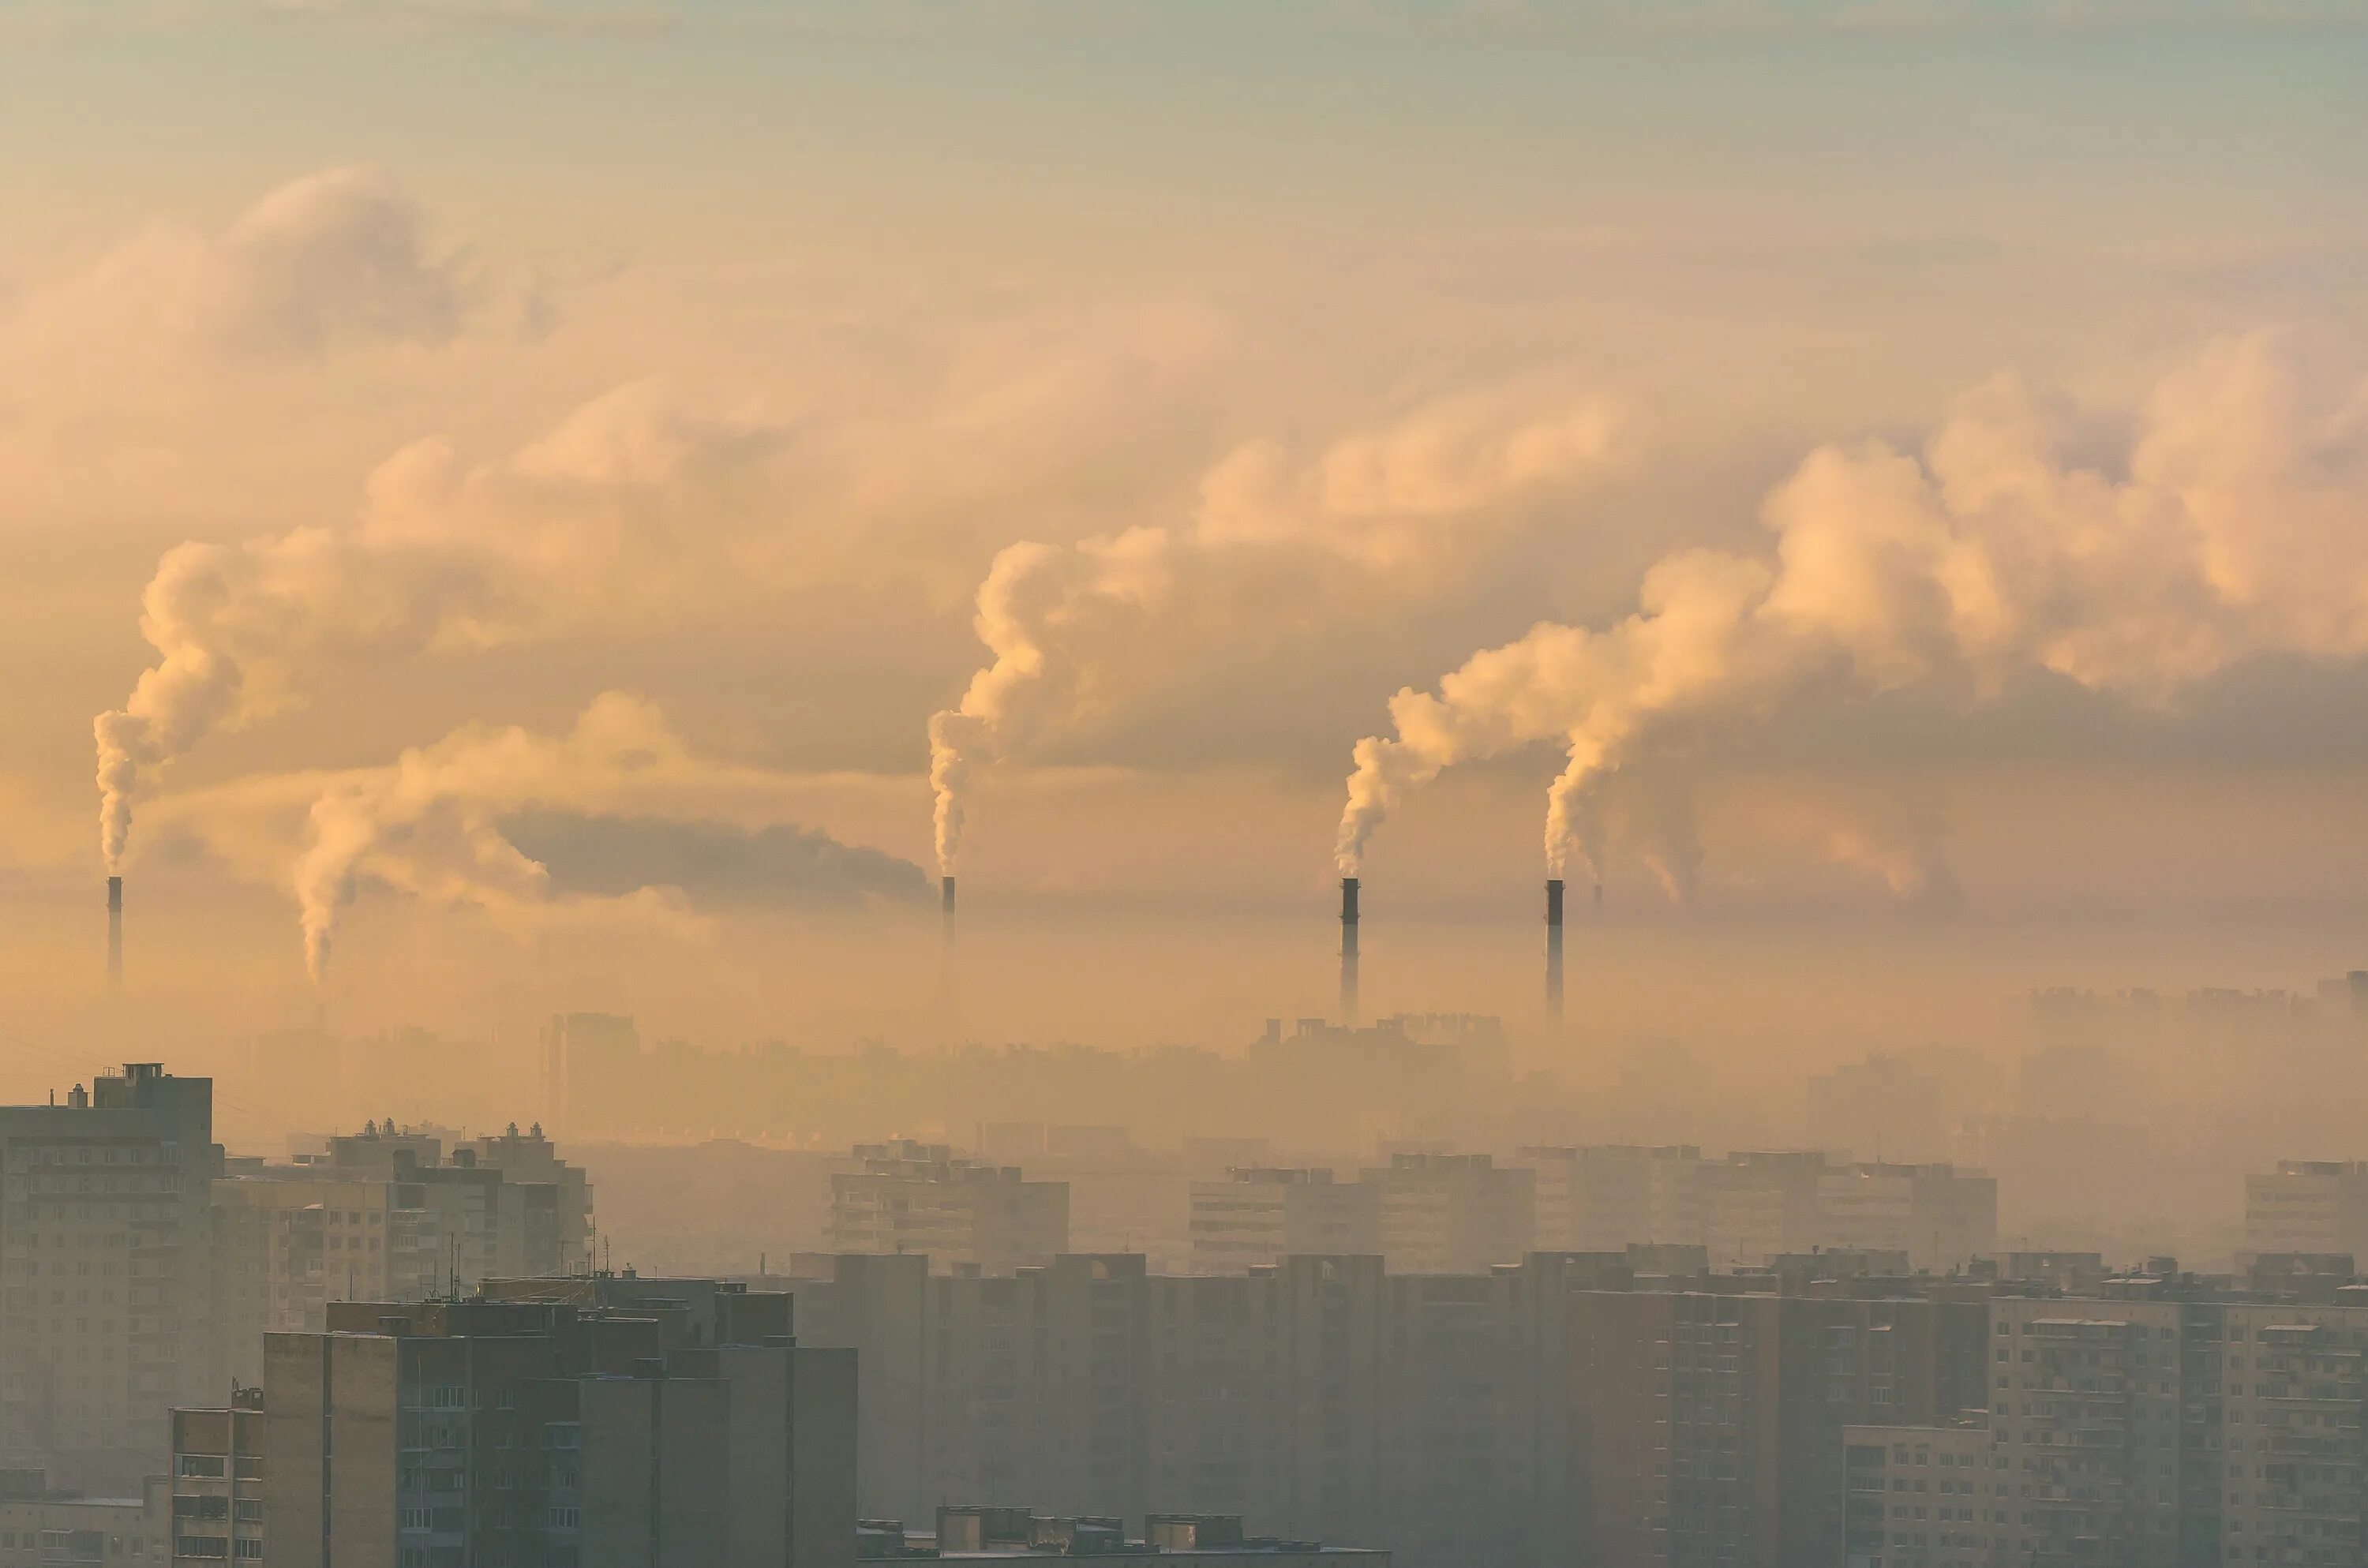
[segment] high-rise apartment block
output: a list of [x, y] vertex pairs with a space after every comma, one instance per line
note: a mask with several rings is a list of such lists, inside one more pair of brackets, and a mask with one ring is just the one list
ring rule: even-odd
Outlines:
[[1195, 1272], [1224, 1275], [1278, 1262], [1287, 1256], [1381, 1254], [1380, 1190], [1371, 1184], [1336, 1182], [1332, 1170], [1318, 1168], [1235, 1167], [1225, 1180], [1193, 1180], [1190, 1187], [1191, 1261]]
[[1404, 1273], [1482, 1273], [1496, 1264], [1515, 1263], [1535, 1246], [1535, 1175], [1526, 1167], [1498, 1167], [1488, 1154], [1398, 1153], [1386, 1167], [1364, 1169], [1360, 1181], [1376, 1194], [1381, 1250], [1394, 1271]]
[[2100, 1568], [2203, 1568], [2214, 1564], [2358, 1565], [2368, 1562], [2368, 1450], [2361, 1423], [2367, 1403], [2368, 1305], [2260, 1299], [2169, 1277], [2115, 1278], [2102, 1299], [1997, 1296], [1990, 1304], [1989, 1402], [1963, 1417], [1928, 1426], [1859, 1426], [1848, 1433], [1849, 1562], [1909, 1568], [1960, 1564], [2094, 1564]]
[[1844, 1427], [1853, 1421], [1887, 1420], [1927, 1425], [1980, 1398], [1987, 1313], [1981, 1303], [1906, 1294], [1880, 1282], [1846, 1291], [1841, 1285], [1800, 1295], [1706, 1290], [1582, 1292], [1575, 1298], [1572, 1394], [1579, 1445], [1578, 1561], [1640, 1564], [1806, 1564], [1835, 1560], [1843, 1536]]
[[1564, 1314], [1575, 1286], [1623, 1282], [1625, 1259], [1540, 1257], [1473, 1275], [1397, 1276], [1376, 1256], [1298, 1256], [1232, 1275], [1151, 1276], [1138, 1256], [1067, 1256], [1009, 1277], [928, 1276], [920, 1258], [801, 1258], [812, 1278], [792, 1281], [803, 1338], [858, 1347], [863, 1513], [909, 1520], [978, 1496], [1023, 1497], [1053, 1513], [1174, 1511], [1238, 1516], [1258, 1535], [1392, 1546], [1409, 1562], [1513, 1567], [1548, 1559], [1570, 1527], [1569, 1328]]
[[[532, 1281], [472, 1300], [411, 1304], [332, 1303], [327, 1333], [271, 1335], [264, 1387], [265, 1537], [270, 1563], [388, 1563], [399, 1568], [468, 1564], [648, 1568], [843, 1568], [854, 1560], [852, 1371], [844, 1352], [806, 1352], [793, 1345], [788, 1299], [689, 1281]], [[558, 1291], [580, 1301], [525, 1299]]]
[[265, 1561], [265, 1439], [262, 1390], [240, 1387], [226, 1407], [175, 1410], [169, 1471], [173, 1568], [209, 1568], [215, 1564], [259, 1563]]
[[1996, 1250], [1997, 1183], [1985, 1174], [1943, 1165], [1837, 1164], [1815, 1151], [1738, 1152], [1713, 1162], [1691, 1146], [1523, 1149], [1518, 1162], [1537, 1173], [1538, 1245], [1577, 1251], [1611, 1251], [1644, 1243], [1702, 1245], [1715, 1268], [1763, 1267], [1782, 1256], [1834, 1248], [1904, 1252], [1913, 1268], [1942, 1273]]
[[858, 1147], [854, 1153], [862, 1169], [833, 1175], [828, 1233], [833, 1249], [845, 1253], [924, 1255], [939, 1266], [1005, 1275], [1023, 1265], [1046, 1263], [1068, 1248], [1068, 1193], [1064, 1183], [1027, 1181], [1018, 1167], [986, 1165], [956, 1154], [948, 1146], [903, 1142]]
[[1576, 1148], [1532, 1147], [1520, 1150], [1516, 1161], [1535, 1172], [1537, 1244], [1543, 1249], [1580, 1252], [1618, 1252], [1635, 1243], [1700, 1243], [1706, 1233], [1704, 1177], [1701, 1150], [1691, 1146], [1600, 1146]]
[[2368, 1161], [2281, 1161], [2274, 1172], [2246, 1176], [2245, 1249], [2251, 1254], [2347, 1254], [2368, 1264]]
[[0, 1463], [41, 1468], [88, 1489], [134, 1493], [167, 1450], [171, 1406], [201, 1401], [216, 1382], [215, 1345], [209, 1332], [211, 1278], [207, 1199], [222, 1154], [212, 1140], [211, 1080], [172, 1076], [155, 1063], [135, 1063], [71, 1090], [62, 1105], [0, 1108]]

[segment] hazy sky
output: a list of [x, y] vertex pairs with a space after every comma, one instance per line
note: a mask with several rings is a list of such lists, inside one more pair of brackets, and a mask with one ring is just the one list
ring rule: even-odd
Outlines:
[[[2005, 952], [1983, 982], [2137, 977], [2146, 944], [2101, 937], [2093, 966], [2040, 929], [2237, 929], [2227, 979], [2305, 981], [2368, 942], [2368, 12], [2336, 0], [1713, 0], [1587, 4], [713, 3], [0, 1], [0, 978], [26, 1018], [66, 1018], [96, 991], [101, 842], [92, 720], [116, 711], [117, 818], [142, 986], [253, 1023], [306, 1011], [306, 947], [353, 1020], [526, 1018], [563, 1003], [672, 1008], [717, 1031], [874, 1028], [911, 1002], [863, 997], [932, 959], [930, 715], [945, 710], [973, 904], [1042, 925], [1309, 910], [1317, 1006], [1337, 828], [1354, 744], [1451, 715], [1364, 853], [1375, 918], [1533, 920], [1541, 823], [1569, 732], [1615, 737], [1583, 811], [1608, 909], [1709, 953], [1769, 930], [1768, 963], [1796, 966], [1804, 921]], [[1170, 993], [1285, 1011], [1271, 938], [1247, 962], [1151, 940], [1105, 1008], [1010, 1006], [1009, 1024], [1083, 1030]], [[1702, 666], [1652, 623], [1675, 561], [1748, 577]], [[1489, 985], [1452, 967], [1407, 1005], [1490, 1005]], [[1391, 703], [1508, 644], [1439, 704]], [[775, 986], [727, 981], [782, 948]]]

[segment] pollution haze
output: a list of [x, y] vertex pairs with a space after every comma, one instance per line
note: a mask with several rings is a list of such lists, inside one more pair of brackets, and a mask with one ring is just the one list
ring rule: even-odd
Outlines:
[[[0, 1061], [28, 1096], [74, 1054], [215, 1065], [230, 1096], [265, 1036], [466, 1040], [530, 1115], [553, 1015], [610, 1013], [701, 1051], [1247, 1050], [1269, 1020], [1467, 1014], [1502, 1020], [1513, 1074], [1605, 1095], [1666, 1054], [1707, 1085], [1702, 1117], [1639, 1113], [1634, 1133], [1726, 1147], [1810, 1142], [1804, 1084], [1873, 1054], [1964, 1050], [2014, 1083], [2038, 993], [2279, 992], [2342, 1012], [2319, 984], [2368, 963], [2368, 31], [2353, 6], [1989, 4], [1039, 4], [0, 5]], [[959, 1116], [888, 1102], [800, 1139], [957, 1134]], [[348, 1116], [288, 1082], [245, 1094], [256, 1138]], [[2166, 1108], [2234, 1093], [2208, 1058], [2151, 1066]], [[1559, 1006], [1547, 996], [1543, 881], [1566, 885]], [[1360, 879], [1354, 998], [1342, 981], [1341, 877]], [[108, 979], [108, 878], [122, 878], [122, 982]], [[1078, 1106], [1078, 1120], [1156, 1123], [1140, 1105]]]

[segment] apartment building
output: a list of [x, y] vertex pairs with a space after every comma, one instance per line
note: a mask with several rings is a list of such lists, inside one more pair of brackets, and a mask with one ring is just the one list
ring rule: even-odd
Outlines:
[[245, 1384], [261, 1381], [265, 1333], [323, 1330], [327, 1304], [339, 1301], [410, 1301], [472, 1288], [490, 1278], [561, 1274], [591, 1235], [590, 1189], [582, 1171], [561, 1159], [537, 1129], [454, 1144], [448, 1154], [443, 1136], [372, 1120], [360, 1132], [331, 1138], [324, 1152], [281, 1165], [250, 1158], [229, 1161], [211, 1184], [212, 1319], [218, 1329], [221, 1377]]
[[165, 1568], [169, 1546], [170, 1502], [164, 1476], [149, 1476], [134, 1494], [94, 1496], [52, 1487], [46, 1473], [39, 1470], [0, 1470], [0, 1568]]
[[1531, 1147], [1520, 1150], [1514, 1162], [1535, 1172], [1536, 1244], [1542, 1249], [1585, 1253], [1620, 1252], [1634, 1244], [1702, 1244], [1707, 1232], [1705, 1181], [1700, 1148], [1682, 1146]]
[[1759, 1267], [1782, 1255], [1807, 1253], [1820, 1245], [1826, 1233], [1820, 1204], [1828, 1162], [1823, 1153], [1812, 1151], [1748, 1151], [1733, 1153], [1702, 1169], [1704, 1227], [1702, 1238], [1713, 1268]]
[[276, 1562], [296, 1541], [305, 1560], [429, 1568], [469, 1562], [615, 1564], [621, 1568], [842, 1568], [854, 1560], [852, 1369], [843, 1353], [805, 1353], [792, 1343], [788, 1299], [670, 1280], [584, 1285], [588, 1301], [481, 1298], [411, 1304], [332, 1302], [326, 1333], [270, 1335], [264, 1389], [265, 1532]]
[[1745, 1294], [1736, 1290], [1581, 1291], [1573, 1296], [1571, 1390], [1578, 1494], [1575, 1543], [1579, 1560], [1639, 1565], [1754, 1564], [1782, 1568], [1839, 1562], [1844, 1552], [1848, 1426], [1874, 1420], [1926, 1425], [1979, 1398], [1987, 1315], [1979, 1301], [1884, 1294], [1859, 1297], [1836, 1287], [1816, 1295]]
[[1190, 1184], [1190, 1262], [1195, 1272], [1226, 1274], [1274, 1264], [1290, 1256], [1352, 1256], [1383, 1252], [1379, 1189], [1361, 1182], [1338, 1183], [1329, 1168], [1232, 1167], [1224, 1180], [1196, 1180]]
[[1847, 1476], [1845, 1568], [1988, 1568], [2004, 1561], [1995, 1551], [1994, 1516], [2013, 1492], [2013, 1475], [1997, 1466], [1988, 1417], [1981, 1412], [1936, 1426], [1850, 1426], [1844, 1429]]
[[1381, 1250], [1394, 1272], [1412, 1274], [1484, 1273], [1496, 1264], [1517, 1262], [1535, 1245], [1535, 1172], [1523, 1167], [1498, 1167], [1491, 1155], [1398, 1152], [1387, 1166], [1363, 1169], [1359, 1180], [1375, 1192]]
[[1068, 1249], [1068, 1194], [1064, 1183], [1027, 1181], [1018, 1167], [983, 1165], [954, 1153], [948, 1146], [902, 1142], [857, 1147], [860, 1170], [833, 1175], [827, 1232], [834, 1250], [844, 1253], [925, 1255], [936, 1267], [1007, 1274], [1023, 1265], [1042, 1265]]
[[1626, 1283], [1626, 1258], [1536, 1257], [1474, 1275], [1399, 1276], [1372, 1256], [1296, 1256], [1233, 1275], [1152, 1276], [1138, 1255], [1067, 1256], [1008, 1276], [926, 1276], [919, 1258], [798, 1258], [794, 1291], [802, 1341], [855, 1346], [862, 1385], [858, 1441], [864, 1517], [910, 1519], [983, 1496], [1025, 1496], [1059, 1514], [1163, 1508], [1241, 1516], [1257, 1533], [1292, 1540], [1352, 1540], [1395, 1548], [1407, 1562], [1509, 1568], [1548, 1559], [1570, 1528], [1567, 1302], [1574, 1289]]
[[1830, 1167], [1820, 1173], [1817, 1190], [1818, 1245], [1827, 1249], [1894, 1250], [1905, 1254], [1911, 1268], [1939, 1274], [1961, 1268], [1996, 1251], [1998, 1202], [1996, 1179], [1981, 1173], [1962, 1171], [1948, 1164], [1906, 1165], [1876, 1162]]
[[1868, 1424], [1849, 1434], [1849, 1562], [1862, 1568], [1941, 1568], [1959, 1564], [2095, 1565], [2099, 1568], [2202, 1568], [2213, 1564], [2356, 1565], [2368, 1562], [2368, 1449], [2362, 1433], [2368, 1306], [2250, 1299], [2168, 1275], [2113, 1279], [2100, 1299], [1996, 1297], [1990, 1307], [1990, 1403], [1978, 1415], [1920, 1430]]
[[968, 1505], [937, 1509], [935, 1536], [910, 1537], [900, 1520], [866, 1521], [867, 1557], [905, 1561], [955, 1560], [1002, 1564], [1065, 1563], [1085, 1556], [1108, 1568], [1150, 1568], [1153, 1564], [1182, 1562], [1202, 1568], [1389, 1568], [1392, 1554], [1384, 1551], [1249, 1536], [1237, 1517], [1166, 1514], [1145, 1515], [1143, 1536], [1130, 1539], [1119, 1516], [1043, 1514], [1026, 1507]]
[[65, 1483], [121, 1495], [135, 1493], [168, 1449], [170, 1407], [203, 1399], [216, 1383], [216, 1345], [207, 1318], [212, 1279], [207, 1199], [222, 1154], [212, 1140], [211, 1080], [172, 1076], [156, 1063], [133, 1063], [69, 1090], [61, 1104], [0, 1108], [0, 1464], [47, 1470]]
[[172, 1414], [173, 1438], [169, 1467], [172, 1568], [211, 1568], [213, 1564], [262, 1563], [265, 1560], [264, 1398], [260, 1388], [239, 1388], [227, 1407], [176, 1410]]
[[2368, 1161], [2281, 1161], [2273, 1173], [2246, 1176], [2245, 1182], [2245, 1250], [2249, 1254], [2346, 1254], [2368, 1262]]

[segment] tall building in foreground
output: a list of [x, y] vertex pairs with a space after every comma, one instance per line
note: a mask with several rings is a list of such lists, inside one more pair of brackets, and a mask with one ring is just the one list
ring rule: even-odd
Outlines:
[[1573, 1301], [1572, 1387], [1580, 1498], [1574, 1561], [1677, 1568], [1727, 1563], [1800, 1568], [1832, 1562], [1844, 1534], [1845, 1427], [1853, 1422], [1930, 1426], [1983, 1398], [1988, 1316], [1982, 1300], [1880, 1293], [1783, 1295], [1703, 1290], [1581, 1292]]
[[209, 1568], [212, 1564], [262, 1563], [265, 1560], [264, 1426], [262, 1390], [238, 1388], [226, 1407], [173, 1411], [169, 1474], [173, 1568]]
[[522, 1568], [844, 1568], [854, 1561], [853, 1376], [845, 1352], [801, 1352], [791, 1339], [789, 1299], [700, 1282], [597, 1278], [511, 1282], [512, 1300], [492, 1292], [468, 1301], [332, 1304], [327, 1333], [271, 1335], [264, 1387], [265, 1560], [276, 1567], [514, 1565]]
[[218, 1354], [210, 1325], [209, 1191], [222, 1154], [212, 1140], [211, 1080], [174, 1076], [155, 1063], [133, 1063], [67, 1092], [63, 1104], [0, 1108], [0, 1464], [40, 1467], [83, 1490], [135, 1493], [168, 1449], [170, 1408], [200, 1401], [213, 1392]]

